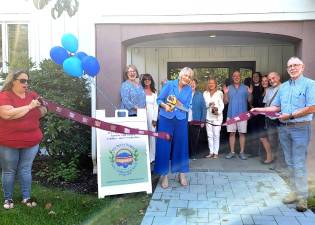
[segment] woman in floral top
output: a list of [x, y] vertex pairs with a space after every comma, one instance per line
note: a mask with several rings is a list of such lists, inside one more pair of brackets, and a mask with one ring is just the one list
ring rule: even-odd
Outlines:
[[133, 65], [129, 65], [125, 68], [124, 77], [124, 81], [121, 86], [120, 92], [121, 98], [121, 109], [127, 109], [128, 111], [128, 115], [131, 116], [136, 116], [137, 114], [137, 109], [140, 108], [145, 108], [146, 102], [146, 96], [143, 88], [139, 83], [137, 77], [138, 79], [138, 72], [137, 68]]

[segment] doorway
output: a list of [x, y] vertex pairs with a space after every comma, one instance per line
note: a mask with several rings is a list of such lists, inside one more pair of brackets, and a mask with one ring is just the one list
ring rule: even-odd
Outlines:
[[[228, 85], [230, 81], [233, 71], [238, 70], [241, 72], [241, 78], [243, 82], [246, 78], [251, 77], [252, 73], [255, 72], [256, 66], [256, 61], [220, 61], [218, 62], [167, 62], [167, 79], [172, 80], [177, 79], [178, 75], [180, 71], [183, 67], [188, 67], [192, 68], [194, 72], [194, 76], [198, 81], [198, 85], [197, 89], [202, 92], [206, 90], [207, 81], [209, 77], [213, 77], [217, 79], [218, 89], [222, 90], [223, 85]], [[200, 131], [199, 146], [196, 152], [197, 158], [201, 158], [208, 153], [208, 145], [206, 129], [204, 128]], [[224, 125], [221, 130], [220, 141], [220, 154], [223, 153], [229, 152], [228, 139], [228, 134]], [[226, 121], [227, 108], [226, 104], [223, 113], [224, 118], [223, 121]], [[237, 147], [240, 145], [236, 144], [236, 151], [238, 150]]]
[[206, 88], [207, 79], [210, 77], [215, 77], [217, 80], [219, 88], [222, 88], [223, 84], [232, 77], [231, 76], [232, 72], [236, 70], [240, 70], [242, 80], [248, 77], [251, 77], [252, 73], [256, 68], [256, 61], [220, 61], [216, 62], [167, 62], [167, 79], [172, 80], [177, 79], [178, 75], [180, 71], [183, 67], [189, 67], [193, 69], [195, 78], [198, 80], [198, 89], [203, 92]]

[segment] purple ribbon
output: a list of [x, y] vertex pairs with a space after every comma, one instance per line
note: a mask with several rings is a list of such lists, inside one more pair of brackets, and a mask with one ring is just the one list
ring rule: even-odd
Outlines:
[[53, 112], [64, 118], [70, 119], [72, 120], [91, 127], [95, 127], [104, 130], [119, 133], [125, 134], [146, 135], [158, 138], [169, 140], [171, 139], [171, 137], [168, 133], [164, 132], [155, 132], [147, 130], [142, 130], [138, 129], [110, 123], [105, 122], [88, 116], [82, 115], [76, 112], [70, 110], [62, 106], [55, 103], [42, 98], [40, 99], [42, 105], [46, 107], [48, 111]]
[[[234, 118], [229, 118], [226, 122], [221, 125], [224, 126], [225, 126], [233, 124], [239, 122], [249, 120], [250, 118], [259, 114], [271, 117], [276, 117], [276, 118], [280, 116], [280, 113], [276, 112], [268, 112], [264, 111], [260, 112], [255, 111], [253, 112], [248, 111], [243, 113], [242, 113], [237, 116], [233, 117]], [[207, 123], [212, 124], [208, 122], [203, 122], [194, 120], [190, 122], [188, 122], [192, 125], [200, 125], [204, 123]]]

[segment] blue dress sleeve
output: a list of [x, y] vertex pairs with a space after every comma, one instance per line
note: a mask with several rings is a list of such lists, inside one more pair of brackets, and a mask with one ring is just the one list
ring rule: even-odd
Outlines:
[[187, 86], [185, 92], [186, 95], [185, 98], [181, 99], [182, 100], [181, 103], [182, 103], [184, 107], [188, 109], [190, 106], [190, 104], [192, 100], [192, 90], [190, 86]]
[[162, 89], [158, 97], [157, 98], [157, 104], [159, 107], [161, 103], [163, 102], [165, 103], [167, 97], [168, 97], [170, 90], [171, 84], [172, 83], [168, 81], [162, 88]]

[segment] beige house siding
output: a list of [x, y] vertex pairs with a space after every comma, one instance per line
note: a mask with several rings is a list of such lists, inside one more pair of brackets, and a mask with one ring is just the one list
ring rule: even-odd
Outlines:
[[131, 47], [127, 49], [127, 63], [136, 65], [140, 73], [151, 73], [157, 83], [158, 83], [167, 77], [167, 62], [180, 62], [191, 61], [195, 62], [216, 61], [256, 61], [256, 70], [261, 72], [264, 74], [273, 71], [275, 71], [285, 75], [286, 69], [286, 63], [289, 57], [295, 54], [295, 50], [293, 45], [262, 45], [258, 46], [226, 46], [204, 47]]

